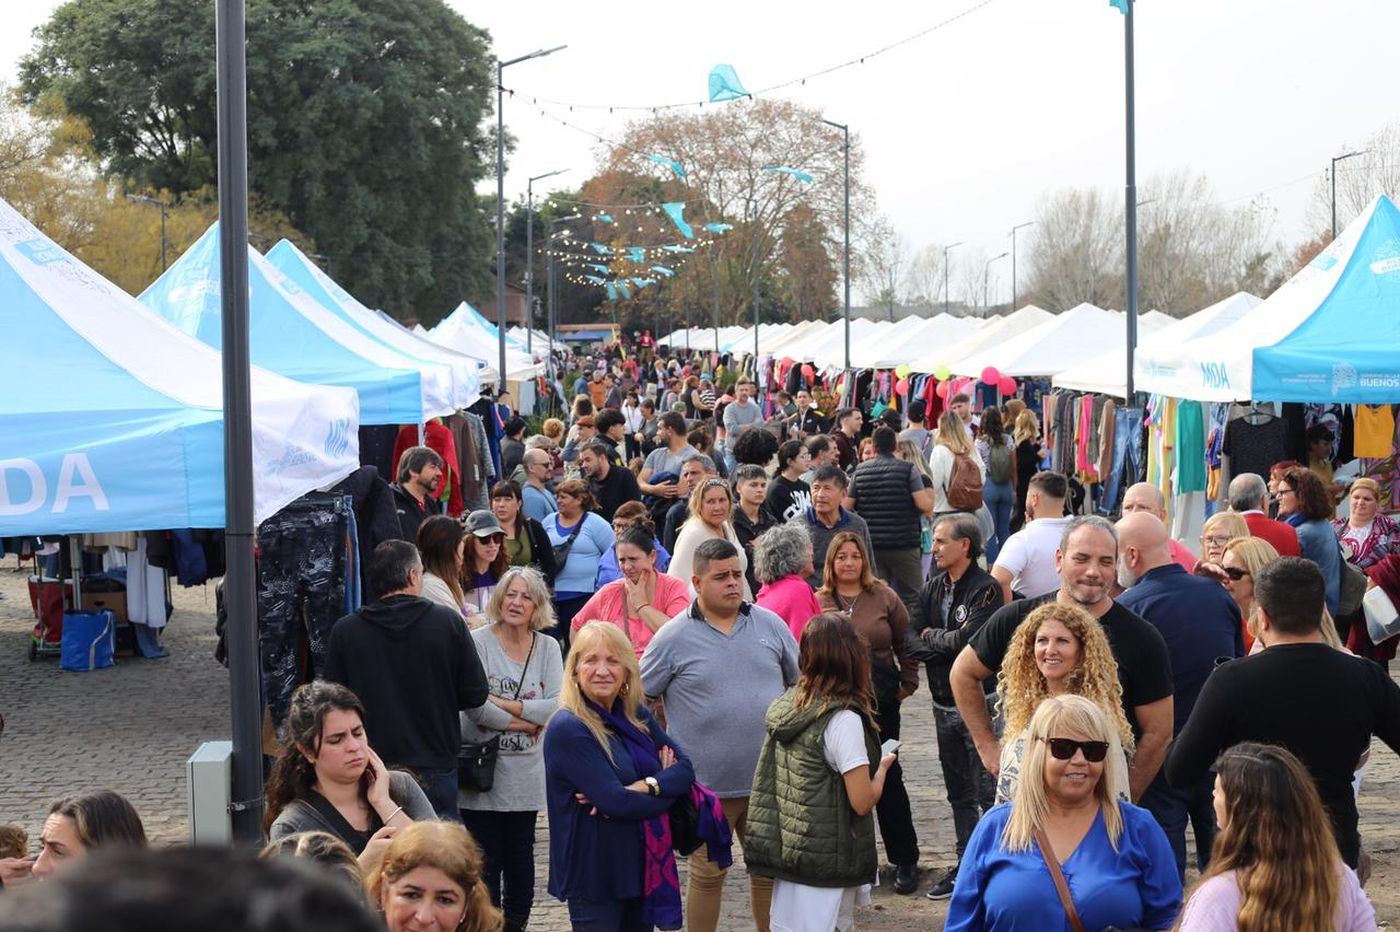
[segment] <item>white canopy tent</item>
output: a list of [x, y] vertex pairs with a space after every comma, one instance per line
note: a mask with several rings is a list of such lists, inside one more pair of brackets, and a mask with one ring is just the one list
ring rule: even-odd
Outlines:
[[[487, 359], [489, 365], [479, 373], [483, 384], [500, 380], [494, 364], [498, 361], [499, 345], [497, 335], [481, 325], [474, 310], [463, 301], [450, 315], [429, 331], [429, 339], [440, 345], [467, 355]], [[519, 380], [533, 378], [545, 372], [545, 366], [535, 361], [532, 356], [512, 347], [507, 337], [506, 360], [508, 380]]]
[[980, 318], [960, 318], [941, 313], [929, 318], [910, 317], [897, 322], [887, 330], [874, 332], [863, 339], [858, 352], [853, 346], [851, 364], [865, 368], [892, 368], [909, 364], [935, 347], [952, 345], [978, 331]]
[[1003, 342], [1051, 318], [1051, 313], [1034, 305], [1027, 305], [1005, 316], [986, 319], [977, 329], [961, 340], [953, 344], [941, 347], [928, 347], [908, 364], [913, 371], [931, 373], [985, 347]]
[[760, 348], [778, 358], [788, 358], [787, 349], [792, 346], [818, 333], [824, 332], [831, 326], [840, 326], [842, 323], [830, 324], [825, 321], [814, 320], [801, 322], [788, 331]]
[[1085, 358], [1111, 349], [1115, 342], [1123, 339], [1124, 315], [1083, 303], [1007, 340], [984, 347], [949, 364], [950, 371], [958, 375], [978, 377], [986, 368], [995, 368], [1001, 375], [1019, 378], [1030, 376], [1051, 376]]

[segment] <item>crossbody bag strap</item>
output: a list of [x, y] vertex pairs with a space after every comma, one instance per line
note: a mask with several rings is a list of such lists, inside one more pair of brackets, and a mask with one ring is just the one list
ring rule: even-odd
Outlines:
[[528, 671], [529, 663], [532, 657], [538, 635], [537, 632], [532, 632], [530, 647], [528, 651], [512, 701], [518, 701], [523, 687], [525, 676]]
[[1063, 908], [1073, 932], [1085, 932], [1085, 928], [1076, 910], [1065, 876], [1049, 842], [1043, 830], [1037, 829], [1034, 834], [1035, 839], [1044, 860], [1047, 864]]

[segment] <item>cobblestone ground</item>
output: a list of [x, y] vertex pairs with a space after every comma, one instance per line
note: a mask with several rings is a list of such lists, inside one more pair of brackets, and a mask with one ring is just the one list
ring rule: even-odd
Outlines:
[[[213, 587], [174, 591], [176, 610], [165, 639], [171, 657], [156, 661], [125, 659], [109, 670], [85, 674], [59, 672], [56, 659], [27, 660], [28, 635], [33, 623], [22, 572], [10, 557], [0, 565], [0, 712], [8, 721], [0, 746], [0, 821], [23, 824], [35, 845], [47, 802], [59, 795], [101, 787], [116, 789], [133, 801], [154, 841], [182, 843], [187, 831], [184, 762], [201, 741], [228, 737], [228, 676], [214, 660]], [[922, 848], [924, 876], [919, 894], [904, 898], [878, 887], [871, 905], [858, 910], [858, 927], [869, 930], [925, 930], [941, 928], [946, 905], [925, 900], [921, 892], [952, 860], [952, 826], [943, 791], [926, 694], [922, 691], [905, 704], [902, 758]], [[1368, 887], [1383, 928], [1400, 926], [1400, 824], [1393, 818], [1400, 800], [1400, 760], [1382, 745], [1368, 771], [1360, 804], [1363, 834], [1375, 857], [1376, 871]], [[548, 858], [542, 817], [537, 852], [539, 887], [531, 930], [561, 932], [568, 928], [566, 910], [543, 891]], [[746, 875], [737, 863], [726, 886], [722, 930], [748, 929]]]

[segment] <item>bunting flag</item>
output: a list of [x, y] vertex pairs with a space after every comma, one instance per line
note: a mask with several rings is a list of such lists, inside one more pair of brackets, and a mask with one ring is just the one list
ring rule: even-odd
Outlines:
[[789, 166], [764, 166], [762, 171], [785, 173], [804, 183], [812, 183], [814, 179], [811, 174]]
[[599, 276], [593, 275], [588, 275], [584, 277], [591, 283], [597, 285], [604, 285], [607, 280]]
[[1133, 0], [1109, 0], [1109, 5], [1118, 9], [1122, 14], [1127, 15], [1130, 11], [1130, 5]]
[[606, 282], [606, 288], [609, 301], [616, 301], [618, 298], [618, 290], [616, 284], [611, 282]]
[[721, 234], [733, 228], [732, 224], [717, 222], [708, 222], [703, 225], [704, 230], [718, 234]]
[[656, 283], [656, 279], [652, 278], [632, 278], [629, 280], [639, 288], [644, 288]]
[[615, 224], [615, 220], [611, 215], [604, 213], [595, 214], [595, 219], [606, 224]]
[[588, 263], [585, 267], [593, 269], [604, 275], [609, 274], [610, 270], [608, 266], [596, 263]]
[[648, 154], [644, 157], [654, 162], [670, 168], [677, 178], [684, 179], [687, 177], [686, 171], [679, 161], [665, 156], [653, 154]]
[[668, 278], [672, 277], [676, 274], [675, 271], [664, 266], [651, 266], [650, 270], [663, 275]]
[[612, 254], [612, 249], [604, 244], [597, 242], [591, 242], [589, 245], [599, 254], [607, 255]]
[[741, 83], [733, 66], [725, 64], [715, 65], [708, 77], [709, 97], [710, 102], [720, 102], [744, 98], [750, 96]]
[[625, 282], [619, 281], [617, 284], [617, 291], [621, 294], [624, 299], [631, 299], [631, 290]]
[[676, 244], [666, 245], [661, 247], [664, 251], [675, 254], [690, 253], [695, 252], [694, 248]]
[[661, 204], [663, 210], [670, 218], [682, 234], [688, 239], [693, 239], [694, 235], [691, 227], [684, 219], [685, 202], [670, 202]]
[[644, 263], [646, 259], [645, 249], [643, 247], [634, 246], [626, 248], [629, 260], [635, 263], [640, 264]]

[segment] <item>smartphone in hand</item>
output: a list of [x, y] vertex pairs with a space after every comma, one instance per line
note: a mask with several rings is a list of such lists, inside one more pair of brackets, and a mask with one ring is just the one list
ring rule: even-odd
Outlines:
[[897, 739], [890, 739], [881, 744], [881, 755], [882, 757], [891, 753], [897, 752], [902, 743]]

